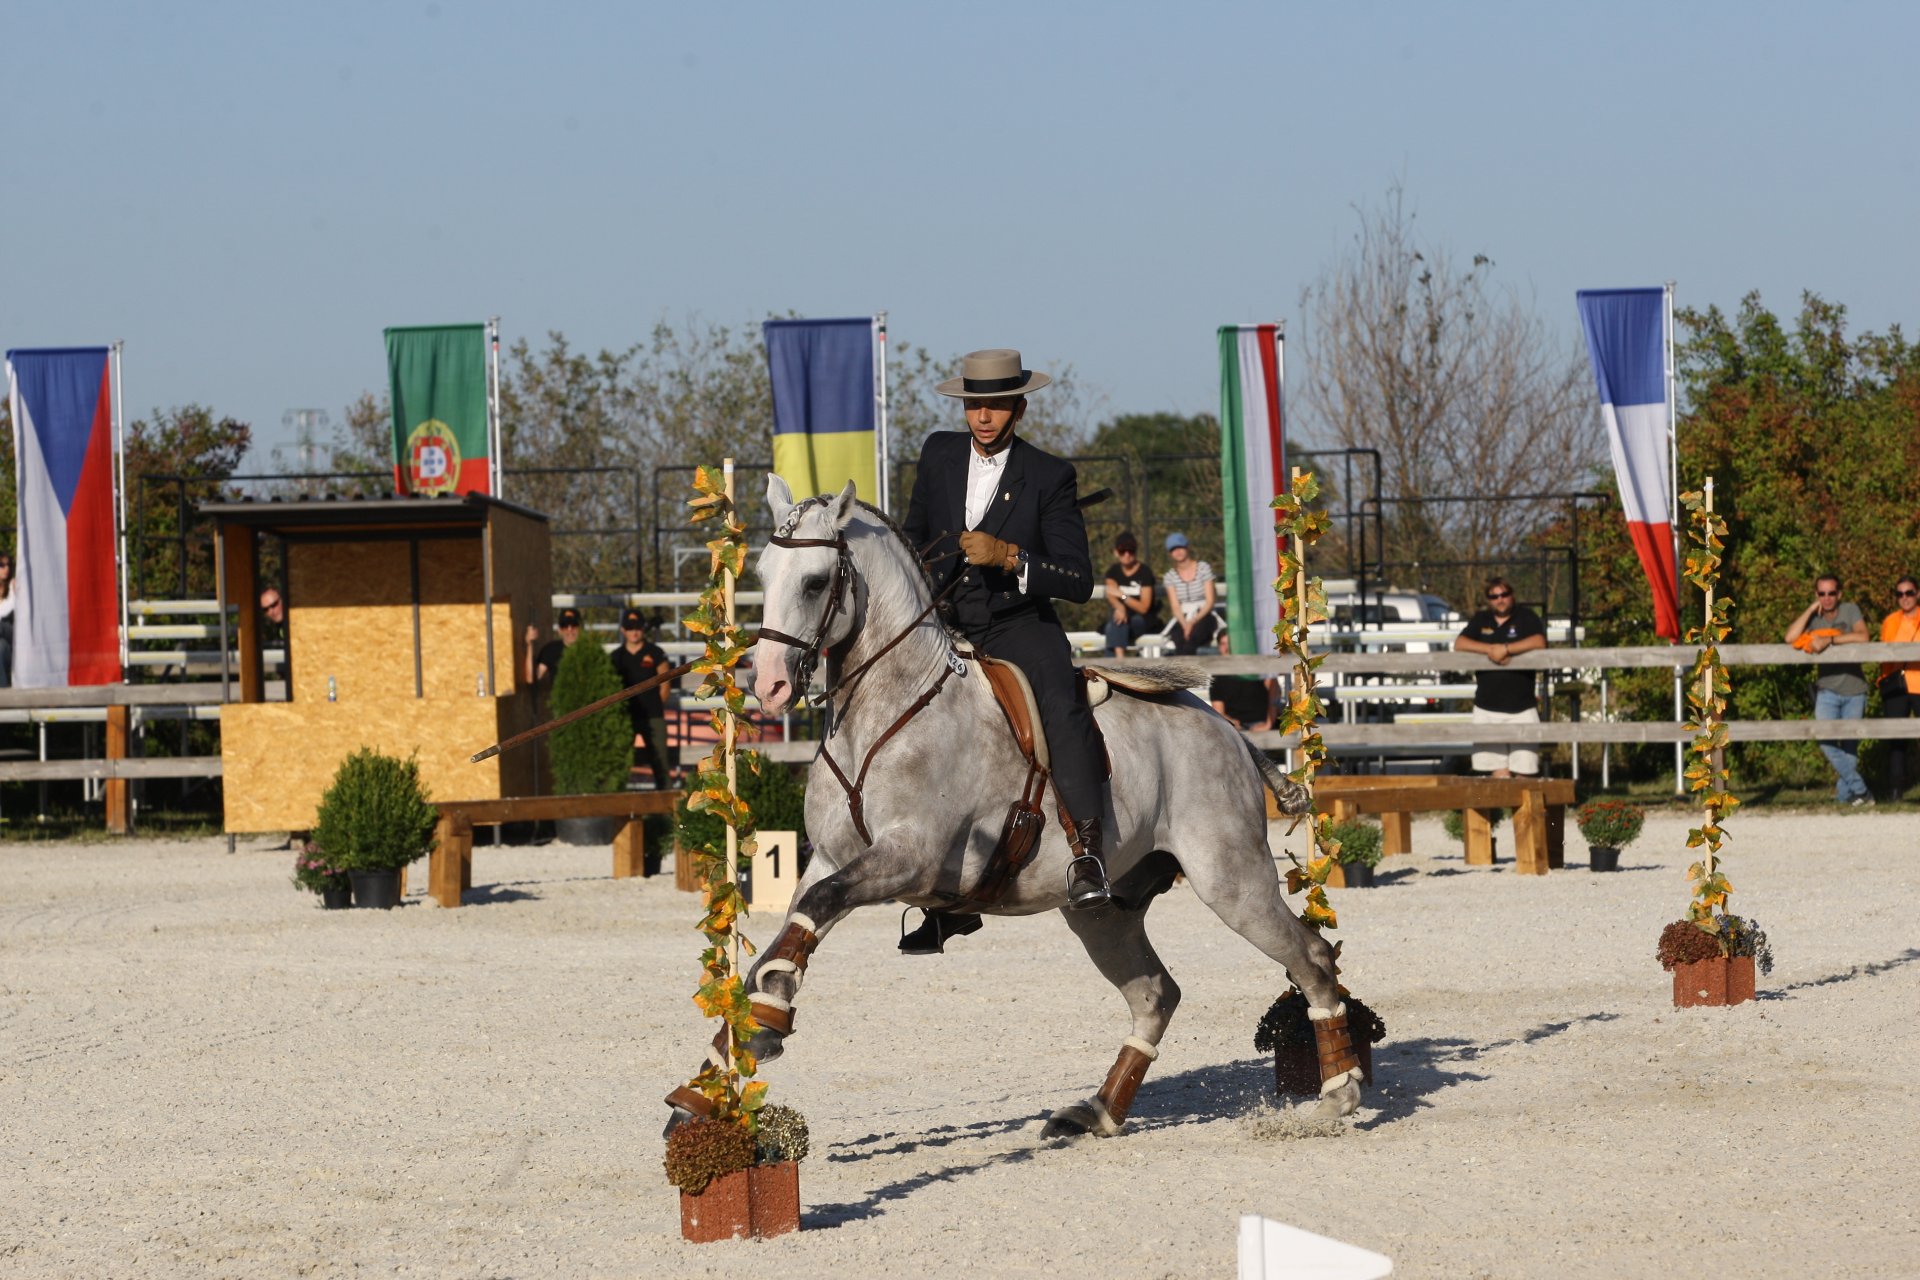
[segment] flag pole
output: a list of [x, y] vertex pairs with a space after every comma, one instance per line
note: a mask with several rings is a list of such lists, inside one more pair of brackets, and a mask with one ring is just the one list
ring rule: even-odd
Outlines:
[[502, 454], [499, 387], [500, 317], [496, 315], [489, 318], [488, 329], [490, 356], [489, 387], [489, 440], [491, 492], [493, 496], [503, 498], [504, 461]]
[[111, 347], [112, 371], [111, 395], [114, 450], [114, 477], [116, 524], [116, 552], [118, 563], [120, 618], [119, 652], [123, 683], [128, 682], [130, 618], [127, 538], [122, 359], [124, 340], [116, 340]]
[[[1681, 526], [1678, 514], [1676, 366], [1674, 350], [1674, 295], [1676, 281], [1664, 283], [1664, 368], [1669, 441], [1670, 473], [1669, 497], [1670, 509], [1670, 530], [1673, 552], [1676, 616], [1679, 608], [1679, 585], [1682, 581]], [[1674, 745], [1675, 795], [1684, 795], [1684, 745], [1677, 739]], [[1674, 701], [1676, 722], [1684, 723], [1683, 678], [1679, 667], [1674, 668]]]
[[891, 515], [890, 470], [890, 431], [888, 397], [887, 358], [886, 338], [887, 332], [887, 312], [883, 310], [873, 318], [875, 377], [877, 405], [877, 422], [876, 445], [878, 465], [877, 485], [879, 509]]

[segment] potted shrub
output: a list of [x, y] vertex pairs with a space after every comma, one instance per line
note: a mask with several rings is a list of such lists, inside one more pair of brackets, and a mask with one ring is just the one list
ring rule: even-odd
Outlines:
[[[1464, 845], [1466, 838], [1464, 814], [1458, 810], [1447, 810], [1442, 813], [1443, 830], [1449, 838]], [[1497, 828], [1505, 816], [1505, 809], [1494, 809], [1489, 812], [1488, 820], [1490, 829]], [[1490, 848], [1497, 858], [1497, 834], [1490, 834]]]
[[1666, 926], [1659, 938], [1657, 956], [1663, 968], [1673, 973], [1673, 999], [1676, 1007], [1735, 1005], [1754, 998], [1756, 989], [1755, 968], [1763, 975], [1770, 973], [1774, 959], [1766, 934], [1757, 921], [1725, 913], [1704, 920], [1682, 919]]
[[[1255, 1050], [1275, 1054], [1276, 1091], [1283, 1094], [1318, 1095], [1321, 1081], [1315, 1037], [1305, 996], [1296, 988], [1291, 988], [1271, 1005], [1257, 1024], [1254, 1040]], [[1342, 989], [1342, 996], [1347, 1007], [1348, 1026], [1360, 1060], [1362, 1074], [1370, 1084], [1375, 1079], [1371, 1046], [1383, 1040], [1387, 1030], [1377, 1012]]]
[[1617, 870], [1619, 852], [1639, 836], [1644, 824], [1644, 811], [1638, 806], [1619, 799], [1595, 799], [1581, 806], [1576, 812], [1576, 824], [1590, 851], [1590, 869], [1596, 872], [1612, 872]]
[[1374, 870], [1381, 859], [1383, 835], [1381, 828], [1374, 823], [1355, 819], [1332, 824], [1327, 833], [1338, 845], [1334, 873], [1341, 879], [1335, 887], [1370, 888], [1374, 886]]
[[[565, 795], [609, 794], [626, 788], [632, 769], [634, 735], [628, 708], [618, 703], [580, 721], [555, 730], [551, 736], [551, 756], [555, 793]], [[553, 714], [560, 717], [621, 690], [623, 684], [610, 656], [598, 643], [581, 640], [565, 648], [555, 675], [550, 701]], [[561, 842], [584, 845], [611, 844], [623, 820], [616, 818], [560, 818], [555, 828]]]
[[340, 909], [352, 906], [351, 884], [347, 871], [330, 864], [320, 853], [318, 847], [311, 839], [300, 843], [296, 854], [293, 881], [296, 886], [319, 896], [324, 909]]
[[[810, 854], [805, 822], [805, 784], [793, 770], [750, 751], [740, 751], [737, 772], [737, 790], [755, 816], [756, 829], [769, 832], [792, 831], [797, 835], [798, 870], [804, 873]], [[683, 794], [675, 810], [676, 888], [698, 892], [703, 886], [694, 873], [694, 850], [720, 851], [725, 843], [725, 824], [719, 815], [709, 810], [689, 811], [686, 800], [694, 783], [690, 777], [688, 793]]]
[[799, 1228], [798, 1162], [808, 1153], [808, 1126], [797, 1109], [771, 1104], [759, 1110], [756, 1134], [742, 1124], [722, 1119], [697, 1119], [677, 1127], [668, 1139], [664, 1164], [668, 1178], [680, 1191], [683, 1237], [697, 1244], [740, 1237], [766, 1238]]
[[356, 907], [392, 908], [399, 902], [399, 870], [431, 850], [438, 817], [420, 782], [417, 759], [401, 760], [364, 747], [343, 761], [321, 800], [312, 835], [321, 860], [348, 873]]

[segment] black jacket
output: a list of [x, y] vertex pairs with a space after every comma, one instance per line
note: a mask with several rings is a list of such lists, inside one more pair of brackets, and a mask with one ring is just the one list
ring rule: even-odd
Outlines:
[[[1020, 593], [1017, 572], [970, 565], [956, 553], [929, 566], [938, 591], [957, 573], [964, 577], [951, 596], [955, 619], [964, 630], [1027, 611], [1054, 619], [1049, 599], [1083, 602], [1091, 598], [1094, 582], [1085, 524], [1077, 504], [1077, 479], [1073, 465], [1016, 437], [1009, 447], [999, 490], [978, 528], [1029, 552], [1028, 591]], [[942, 430], [931, 435], [923, 445], [905, 525], [909, 539], [928, 557], [958, 551], [958, 534], [965, 530], [966, 486], [972, 445], [970, 432]]]

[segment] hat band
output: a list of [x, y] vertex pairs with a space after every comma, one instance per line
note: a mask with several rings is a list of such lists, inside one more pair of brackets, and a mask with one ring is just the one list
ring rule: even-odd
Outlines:
[[988, 379], [962, 378], [963, 391], [970, 394], [983, 394], [988, 395], [1012, 391], [1022, 386], [1029, 380], [1030, 374], [1024, 370], [1017, 374], [1009, 377]]

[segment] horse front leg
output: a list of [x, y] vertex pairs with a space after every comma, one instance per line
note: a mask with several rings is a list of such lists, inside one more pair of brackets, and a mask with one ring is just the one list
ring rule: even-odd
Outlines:
[[1148, 940], [1144, 926], [1146, 904], [1130, 910], [1113, 906], [1093, 911], [1062, 910], [1062, 914], [1102, 975], [1122, 993], [1132, 1016], [1132, 1026], [1101, 1089], [1094, 1096], [1054, 1111], [1043, 1130], [1044, 1138], [1094, 1134], [1110, 1137], [1121, 1132], [1142, 1079], [1158, 1054], [1157, 1047], [1180, 1000], [1181, 991]]
[[[794, 1004], [814, 950], [832, 927], [853, 908], [889, 900], [911, 887], [921, 866], [909, 863], [904, 839], [883, 832], [873, 846], [834, 872], [819, 872], [822, 862], [814, 862], [800, 884], [777, 937], [761, 953], [746, 976], [745, 987], [757, 1027], [749, 1046], [760, 1064], [780, 1057], [786, 1037], [794, 1031]], [[665, 1098], [672, 1111], [666, 1125], [667, 1134], [687, 1120], [712, 1113], [711, 1101], [689, 1085], [681, 1085]], [[726, 1065], [727, 1029], [723, 1024], [708, 1049], [707, 1063]]]

